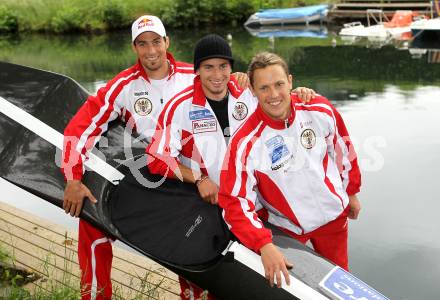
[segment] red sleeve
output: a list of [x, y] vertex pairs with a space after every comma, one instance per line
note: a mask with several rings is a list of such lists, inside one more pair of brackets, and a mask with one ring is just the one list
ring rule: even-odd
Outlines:
[[64, 131], [63, 156], [61, 170], [66, 180], [81, 179], [83, 175], [83, 159], [81, 155], [87, 155], [88, 151], [96, 144], [103, 132], [107, 131], [107, 126], [109, 122], [117, 118], [120, 114], [120, 109], [116, 104], [116, 99], [123, 85], [119, 83], [113, 90], [111, 85], [116, 85], [115, 79], [108, 83], [105, 87], [99, 89], [96, 96], [90, 96], [75, 115], [70, 121]]
[[[272, 242], [272, 236], [271, 231], [264, 227], [255, 210], [255, 205], [257, 197], [254, 188], [256, 181], [252, 168], [249, 164], [248, 157], [249, 152], [252, 146], [252, 140], [244, 147], [239, 146], [240, 135], [246, 136], [245, 130], [240, 130], [233, 138], [228, 148], [228, 151], [223, 164], [220, 180], [219, 204], [224, 210], [223, 216], [230, 229], [239, 240], [247, 247], [258, 253], [262, 246]], [[242, 152], [238, 151], [243, 148]]]
[[177, 157], [182, 149], [182, 138], [181, 134], [182, 130], [180, 123], [176, 116], [176, 111], [181, 103], [192, 97], [192, 93], [186, 93], [194, 88], [193, 86], [189, 86], [175, 95], [174, 97], [167, 102], [159, 115], [155, 131], [152, 138], [152, 141], [145, 151], [148, 153], [147, 165], [151, 173], [157, 174], [171, 178], [178, 178], [180, 177], [175, 175], [178, 168], [178, 162]]
[[[177, 178], [175, 172], [177, 165], [177, 159], [172, 157], [168, 155], [162, 155], [155, 153], [151, 149], [151, 144], [146, 148], [147, 156], [147, 165], [150, 172], [154, 174], [158, 174], [170, 178]], [[169, 166], [176, 166], [173, 168]]]
[[349, 135], [348, 131], [342, 118], [338, 111], [331, 105], [335, 117], [336, 125], [336, 131], [334, 144], [335, 146], [336, 161], [341, 178], [346, 185], [346, 191], [348, 195], [352, 195], [356, 194], [360, 191], [361, 181], [361, 176], [360, 169], [358, 164], [357, 155]]

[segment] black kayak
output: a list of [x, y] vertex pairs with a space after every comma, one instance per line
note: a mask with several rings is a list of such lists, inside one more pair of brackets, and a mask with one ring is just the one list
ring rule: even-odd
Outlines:
[[[158, 263], [209, 291], [219, 299], [388, 299], [351, 274], [343, 270], [277, 229], [267, 224], [272, 230], [274, 242], [294, 267], [290, 272], [290, 287], [283, 283], [283, 288], [271, 288], [265, 278], [260, 256], [246, 248], [234, 239], [224, 222], [218, 207], [202, 201], [194, 185], [192, 185], [150, 174], [145, 166], [145, 144], [134, 136], [128, 136], [121, 122], [115, 121], [94, 149], [86, 162], [86, 172], [84, 181], [98, 200], [97, 204], [86, 201], [80, 217], [84, 219]], [[61, 157], [64, 128], [88, 96], [88, 92], [73, 80], [63, 75], [8, 63], [0, 62], [0, 176], [12, 183], [57, 206], [62, 208], [64, 180], [59, 168]]]

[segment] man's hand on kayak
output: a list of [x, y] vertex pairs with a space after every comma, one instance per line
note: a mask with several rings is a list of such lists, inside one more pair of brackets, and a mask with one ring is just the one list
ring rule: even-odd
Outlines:
[[64, 193], [64, 198], [63, 207], [66, 213], [72, 215], [70, 216], [78, 217], [81, 211], [83, 204], [84, 198], [87, 197], [91, 202], [96, 203], [97, 201], [88, 188], [79, 180], [68, 180], [66, 186]]
[[261, 258], [264, 267], [266, 280], [267, 278], [270, 283], [270, 286], [273, 287], [276, 279], [276, 283], [277, 287], [281, 288], [281, 274], [282, 272], [284, 277], [287, 285], [290, 285], [290, 277], [287, 269], [290, 269], [294, 266], [289, 262], [288, 262], [280, 251], [276, 247], [273, 243], [269, 243], [260, 248]]

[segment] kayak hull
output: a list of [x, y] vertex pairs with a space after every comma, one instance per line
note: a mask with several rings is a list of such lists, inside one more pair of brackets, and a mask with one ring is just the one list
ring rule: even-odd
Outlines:
[[[86, 162], [88, 169], [83, 180], [98, 200], [96, 204], [85, 201], [80, 217], [149, 258], [209, 291], [219, 299], [329, 299], [337, 299], [321, 290], [320, 283], [335, 269], [335, 265], [267, 223], [273, 234], [273, 241], [288, 260], [294, 263], [294, 268], [288, 272], [292, 284], [279, 289], [270, 287], [265, 278], [260, 256], [237, 242], [224, 224], [219, 208], [203, 201], [193, 185], [174, 180], [165, 180], [149, 173], [145, 165], [144, 144], [133, 139], [131, 143], [124, 143], [124, 130], [122, 124], [117, 122], [112, 124], [104, 137], [105, 145], [92, 151], [103, 167], [98, 173], [95, 165]], [[7, 63], [0, 62], [0, 154], [0, 176], [23, 189], [61, 208], [63, 201], [64, 180], [59, 169], [62, 145], [62, 130], [89, 94], [74, 81], [66, 76]], [[108, 174], [119, 174], [114, 180]]]

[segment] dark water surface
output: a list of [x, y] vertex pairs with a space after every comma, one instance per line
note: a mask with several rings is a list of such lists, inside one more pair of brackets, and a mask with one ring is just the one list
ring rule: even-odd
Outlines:
[[[286, 59], [296, 79], [294, 84], [311, 87], [334, 102], [342, 114], [356, 146], [363, 175], [363, 184], [360, 196], [363, 207], [359, 220], [350, 222], [350, 263], [352, 272], [392, 299], [440, 299], [440, 200], [438, 191], [440, 176], [440, 59], [436, 51], [412, 49], [411, 43], [386, 44], [382, 42], [363, 41], [350, 45], [331, 34], [321, 38], [296, 38], [292, 37], [258, 38], [241, 29], [228, 30], [222, 29], [216, 32], [223, 34], [232, 33], [232, 47], [236, 61], [235, 70], [244, 71], [253, 53], [265, 50], [275, 51]], [[16, 37], [0, 37], [0, 60], [27, 65], [65, 74], [73, 78], [92, 92], [120, 71], [134, 63], [136, 59], [130, 48], [130, 32], [122, 32], [117, 34], [96, 36], [65, 36], [61, 37], [33, 35]], [[171, 39], [171, 50], [177, 59], [191, 62], [194, 43], [207, 32], [190, 31], [184, 32], [169, 32]], [[70, 219], [40, 203], [21, 202], [13, 197], [17, 192], [1, 182], [2, 189], [9, 189], [2, 200], [21, 207], [25, 207], [46, 217], [74, 226]]]

